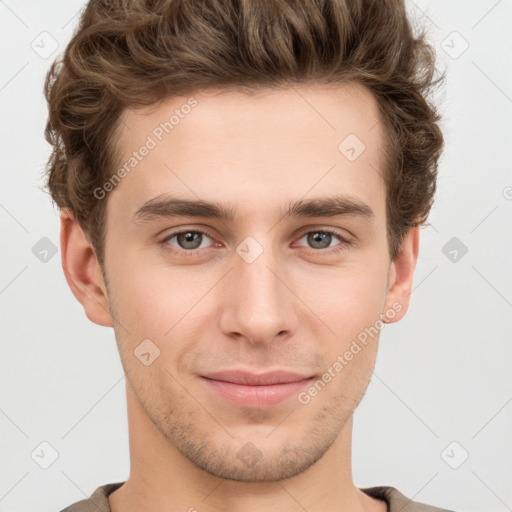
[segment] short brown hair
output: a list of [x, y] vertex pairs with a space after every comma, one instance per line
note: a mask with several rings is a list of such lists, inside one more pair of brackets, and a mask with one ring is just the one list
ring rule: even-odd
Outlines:
[[384, 170], [387, 192], [387, 231], [391, 258], [396, 259], [403, 237], [411, 227], [425, 223], [432, 204], [436, 186], [437, 167], [443, 144], [437, 111], [427, 98], [432, 88], [443, 79], [436, 77], [434, 52], [422, 34], [414, 35], [402, 0], [91, 0], [83, 11], [78, 28], [61, 58], [53, 63], [46, 77], [45, 94], [49, 107], [49, 116], [44, 136], [54, 148], [47, 164], [48, 187], [54, 202], [61, 208], [69, 207], [93, 244], [100, 266], [104, 265], [105, 221], [106, 200], [97, 200], [93, 192], [113, 175], [115, 168], [114, 133], [122, 111], [126, 108], [149, 105], [166, 98], [211, 88], [234, 88], [250, 91], [292, 83], [359, 83], [369, 88], [377, 100], [387, 137], [388, 157]]

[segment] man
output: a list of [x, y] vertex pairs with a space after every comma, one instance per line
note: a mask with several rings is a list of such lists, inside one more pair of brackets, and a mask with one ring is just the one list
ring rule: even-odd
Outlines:
[[129, 480], [100, 486], [91, 497], [64, 510], [125, 512], [251, 510], [383, 512], [442, 510], [412, 501], [393, 487], [356, 488], [351, 475], [352, 415], [366, 391], [375, 361], [381, 327], [401, 319], [407, 310], [418, 253], [420, 226], [425, 222], [432, 203], [442, 139], [436, 111], [424, 98], [433, 82], [434, 64], [430, 47], [412, 34], [402, 1], [336, 0], [200, 0], [90, 1], [61, 62], [52, 65], [45, 86], [50, 111], [46, 134], [54, 149], [48, 167], [50, 192], [61, 211], [62, 264], [68, 284], [91, 321], [114, 329], [126, 379], [131, 465]]

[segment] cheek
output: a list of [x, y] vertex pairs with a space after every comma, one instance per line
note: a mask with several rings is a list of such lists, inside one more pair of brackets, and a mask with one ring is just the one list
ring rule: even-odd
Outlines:
[[382, 265], [375, 264], [356, 268], [342, 268], [325, 276], [316, 279], [316, 288], [310, 287], [307, 296], [312, 308], [314, 307], [318, 314], [335, 332], [337, 337], [345, 340], [354, 336], [377, 321], [384, 305], [386, 296], [387, 275]]
[[144, 263], [149, 260], [141, 252], [139, 255], [126, 258], [121, 268], [117, 269], [111, 281], [120, 320], [126, 327], [133, 337], [142, 336], [147, 337], [151, 335], [162, 338], [179, 322], [185, 317], [194, 305], [200, 301], [207, 289], [207, 281], [201, 277], [206, 277], [206, 273], [194, 272], [180, 268], [172, 268], [161, 261]]
[[378, 343], [382, 324], [380, 316], [385, 300], [386, 279], [376, 265], [372, 270], [357, 271], [353, 269], [338, 277], [326, 293], [318, 296], [318, 309], [324, 321], [335, 333], [323, 347], [325, 355], [326, 368], [329, 390], [325, 397], [330, 396], [332, 401], [346, 404], [348, 397], [351, 407], [358, 403], [369, 383], [377, 355]]

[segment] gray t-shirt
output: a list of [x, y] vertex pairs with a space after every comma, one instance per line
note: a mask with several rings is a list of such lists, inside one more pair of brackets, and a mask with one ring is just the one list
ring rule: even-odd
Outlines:
[[[453, 512], [446, 509], [439, 508], [413, 501], [405, 496], [393, 487], [379, 486], [378, 487], [360, 488], [361, 491], [372, 497], [385, 501], [387, 504], [387, 512]], [[116, 482], [101, 486], [96, 489], [89, 499], [85, 499], [75, 503], [65, 508], [60, 512], [112, 512], [108, 500], [108, 495], [113, 492], [126, 482]]]

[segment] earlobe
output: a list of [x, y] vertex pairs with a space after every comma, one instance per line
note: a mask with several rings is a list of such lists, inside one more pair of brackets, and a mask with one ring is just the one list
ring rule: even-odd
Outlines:
[[403, 239], [400, 252], [390, 266], [388, 284], [388, 290], [383, 317], [383, 323], [391, 323], [399, 321], [404, 316], [408, 309], [410, 296], [412, 289], [413, 280], [419, 249], [419, 243], [420, 227], [418, 226], [410, 229]]
[[61, 260], [66, 280], [73, 294], [82, 305], [86, 315], [93, 323], [107, 327], [113, 327], [113, 322], [109, 308], [105, 285], [94, 250], [84, 234], [82, 229], [70, 209], [61, 209], [60, 221], [61, 225], [60, 243], [61, 247]]

